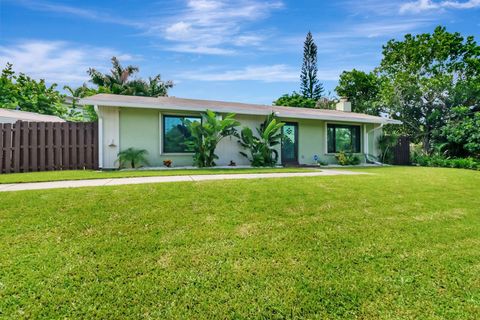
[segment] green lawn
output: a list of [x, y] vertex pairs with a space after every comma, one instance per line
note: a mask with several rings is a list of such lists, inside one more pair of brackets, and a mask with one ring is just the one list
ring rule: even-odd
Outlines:
[[0, 318], [76, 318], [129, 319], [146, 318], [169, 319], [289, 318], [434, 319], [478, 319], [480, 309], [480, 172], [455, 169], [408, 167], [362, 169], [375, 175], [336, 176], [197, 182], [15, 192], [0, 194]]
[[113, 178], [136, 177], [161, 176], [182, 175], [197, 175], [218, 174], [231, 173], [229, 174], [248, 173], [264, 173], [287, 172], [302, 172], [315, 170], [307, 168], [245, 168], [217, 169], [185, 169], [163, 170], [146, 170], [124, 171], [105, 171], [83, 170], [73, 170], [57, 171], [39, 172], [0, 174], [0, 184], [15, 183], [40, 182], [48, 181], [71, 180], [94, 179]]

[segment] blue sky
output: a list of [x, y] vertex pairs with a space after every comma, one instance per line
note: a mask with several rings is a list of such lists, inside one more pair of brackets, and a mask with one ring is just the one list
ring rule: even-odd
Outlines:
[[61, 84], [79, 85], [88, 80], [86, 71], [90, 66], [107, 72], [112, 54], [118, 56], [123, 63], [140, 66], [142, 77], [161, 73], [164, 80], [173, 80], [176, 84], [170, 95], [181, 97], [224, 100], [269, 104], [281, 95], [299, 89], [299, 76], [302, 59], [302, 46], [306, 34], [310, 29], [318, 46], [319, 76], [327, 91], [333, 95], [339, 74], [344, 70], [358, 69], [368, 71], [377, 65], [381, 58], [381, 46], [390, 38], [400, 38], [406, 33], [432, 32], [436, 25], [446, 25], [449, 31], [457, 31], [465, 35], [473, 35], [480, 41], [480, 0], [443, 0], [397, 1], [375, 0], [353, 1], [349, 0], [331, 1], [247, 0], [232, 1], [222, 0], [186, 0], [152, 1], [120, 0], [114, 1], [88, 1], [0, 0], [0, 62], [3, 66], [8, 61], [14, 64], [15, 70], [24, 72], [34, 77]]

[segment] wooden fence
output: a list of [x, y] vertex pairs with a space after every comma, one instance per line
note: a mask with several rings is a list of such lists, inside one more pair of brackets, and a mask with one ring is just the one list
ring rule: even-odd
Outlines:
[[54, 122], [23, 122], [19, 121], [13, 124], [0, 124], [0, 173], [40, 171], [77, 169], [98, 169], [98, 127], [96, 122], [82, 123]]
[[403, 137], [399, 137], [397, 144], [394, 149], [393, 154], [393, 164], [398, 165], [410, 165], [410, 138], [406, 136], [401, 136]]

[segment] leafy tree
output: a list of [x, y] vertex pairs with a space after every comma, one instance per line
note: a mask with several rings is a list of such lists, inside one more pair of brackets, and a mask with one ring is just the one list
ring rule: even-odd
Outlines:
[[473, 112], [468, 107], [457, 107], [452, 110], [452, 116], [441, 130], [441, 139], [446, 142], [440, 145], [440, 149], [446, 149], [449, 156], [458, 156], [462, 157], [473, 156], [480, 159], [480, 111]]
[[347, 97], [352, 104], [352, 112], [364, 113], [378, 116], [382, 110], [378, 97], [381, 83], [377, 75], [373, 72], [368, 73], [354, 69], [351, 71], [344, 71], [340, 76], [339, 83], [335, 90], [340, 97]]
[[37, 81], [22, 73], [16, 75], [13, 69], [13, 65], [8, 62], [6, 66], [2, 71], [0, 79], [0, 108], [15, 109], [49, 115], [54, 115], [62, 117], [68, 117], [67, 109], [64, 103], [64, 96], [60, 92], [56, 90], [57, 84], [47, 86], [44, 80]]
[[210, 167], [215, 166], [215, 161], [219, 157], [215, 154], [215, 150], [219, 142], [224, 138], [229, 136], [236, 135], [236, 127], [240, 125], [238, 121], [234, 119], [235, 114], [229, 114], [221, 119], [217, 115], [216, 113], [210, 110], [206, 110], [206, 112], [202, 114], [202, 122], [188, 122], [187, 124], [188, 128], [191, 133], [191, 139], [192, 140], [185, 142], [191, 146], [194, 152], [194, 163], [199, 167]]
[[480, 102], [479, 90], [480, 64], [480, 48], [472, 37], [463, 38], [459, 33], [448, 33], [444, 27], [437, 27], [432, 34], [406, 35], [402, 41], [390, 40], [383, 48], [383, 59], [377, 71], [382, 83], [380, 93], [383, 105], [388, 106], [388, 112], [391, 116], [402, 120], [404, 124], [402, 131], [417, 140], [422, 140], [424, 151], [432, 151], [431, 143], [433, 138], [444, 124], [452, 107], [463, 105], [477, 109]]
[[249, 127], [244, 127], [241, 131], [239, 143], [241, 146], [248, 150], [250, 155], [244, 152], [239, 152], [245, 157], [250, 160], [251, 164], [256, 167], [271, 166], [276, 166], [278, 159], [278, 152], [273, 147], [280, 144], [282, 135], [280, 131], [284, 124], [284, 123], [278, 121], [272, 112], [265, 120], [257, 130], [257, 136], [255, 136]]
[[273, 102], [274, 105], [279, 106], [301, 107], [304, 108], [315, 108], [316, 104], [316, 100], [309, 98], [307, 98], [295, 92], [294, 91], [291, 95], [287, 94], [284, 95], [280, 97], [280, 98]]
[[143, 149], [129, 148], [118, 153], [118, 161], [120, 165], [121, 169], [122, 168], [126, 167], [127, 164], [129, 164], [131, 168], [135, 168], [140, 165], [144, 164], [148, 165], [148, 160], [147, 162], [146, 155], [148, 154], [147, 150]]
[[312, 99], [316, 101], [320, 98], [324, 90], [322, 85], [319, 81], [317, 77], [317, 47], [313, 39], [311, 32], [308, 32], [304, 44], [304, 49], [303, 62], [301, 72], [301, 91], [302, 95], [306, 98]]
[[104, 74], [92, 68], [87, 71], [91, 78], [91, 82], [97, 85], [100, 90], [105, 90], [111, 93], [138, 96], [149, 96], [153, 97], [164, 96], [168, 95], [168, 90], [174, 86], [173, 81], [162, 81], [160, 74], [156, 75], [155, 77], [151, 77], [147, 80], [139, 79], [135, 79], [131, 80], [131, 77], [139, 72], [139, 68], [131, 65], [124, 67], [122, 66], [116, 57], [112, 57], [112, 69], [110, 70], [110, 74]]

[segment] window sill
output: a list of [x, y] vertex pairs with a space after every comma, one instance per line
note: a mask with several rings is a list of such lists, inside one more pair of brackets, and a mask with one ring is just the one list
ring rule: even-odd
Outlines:
[[192, 156], [196, 153], [160, 153], [160, 156], [185, 156], [183, 155], [188, 156]]

